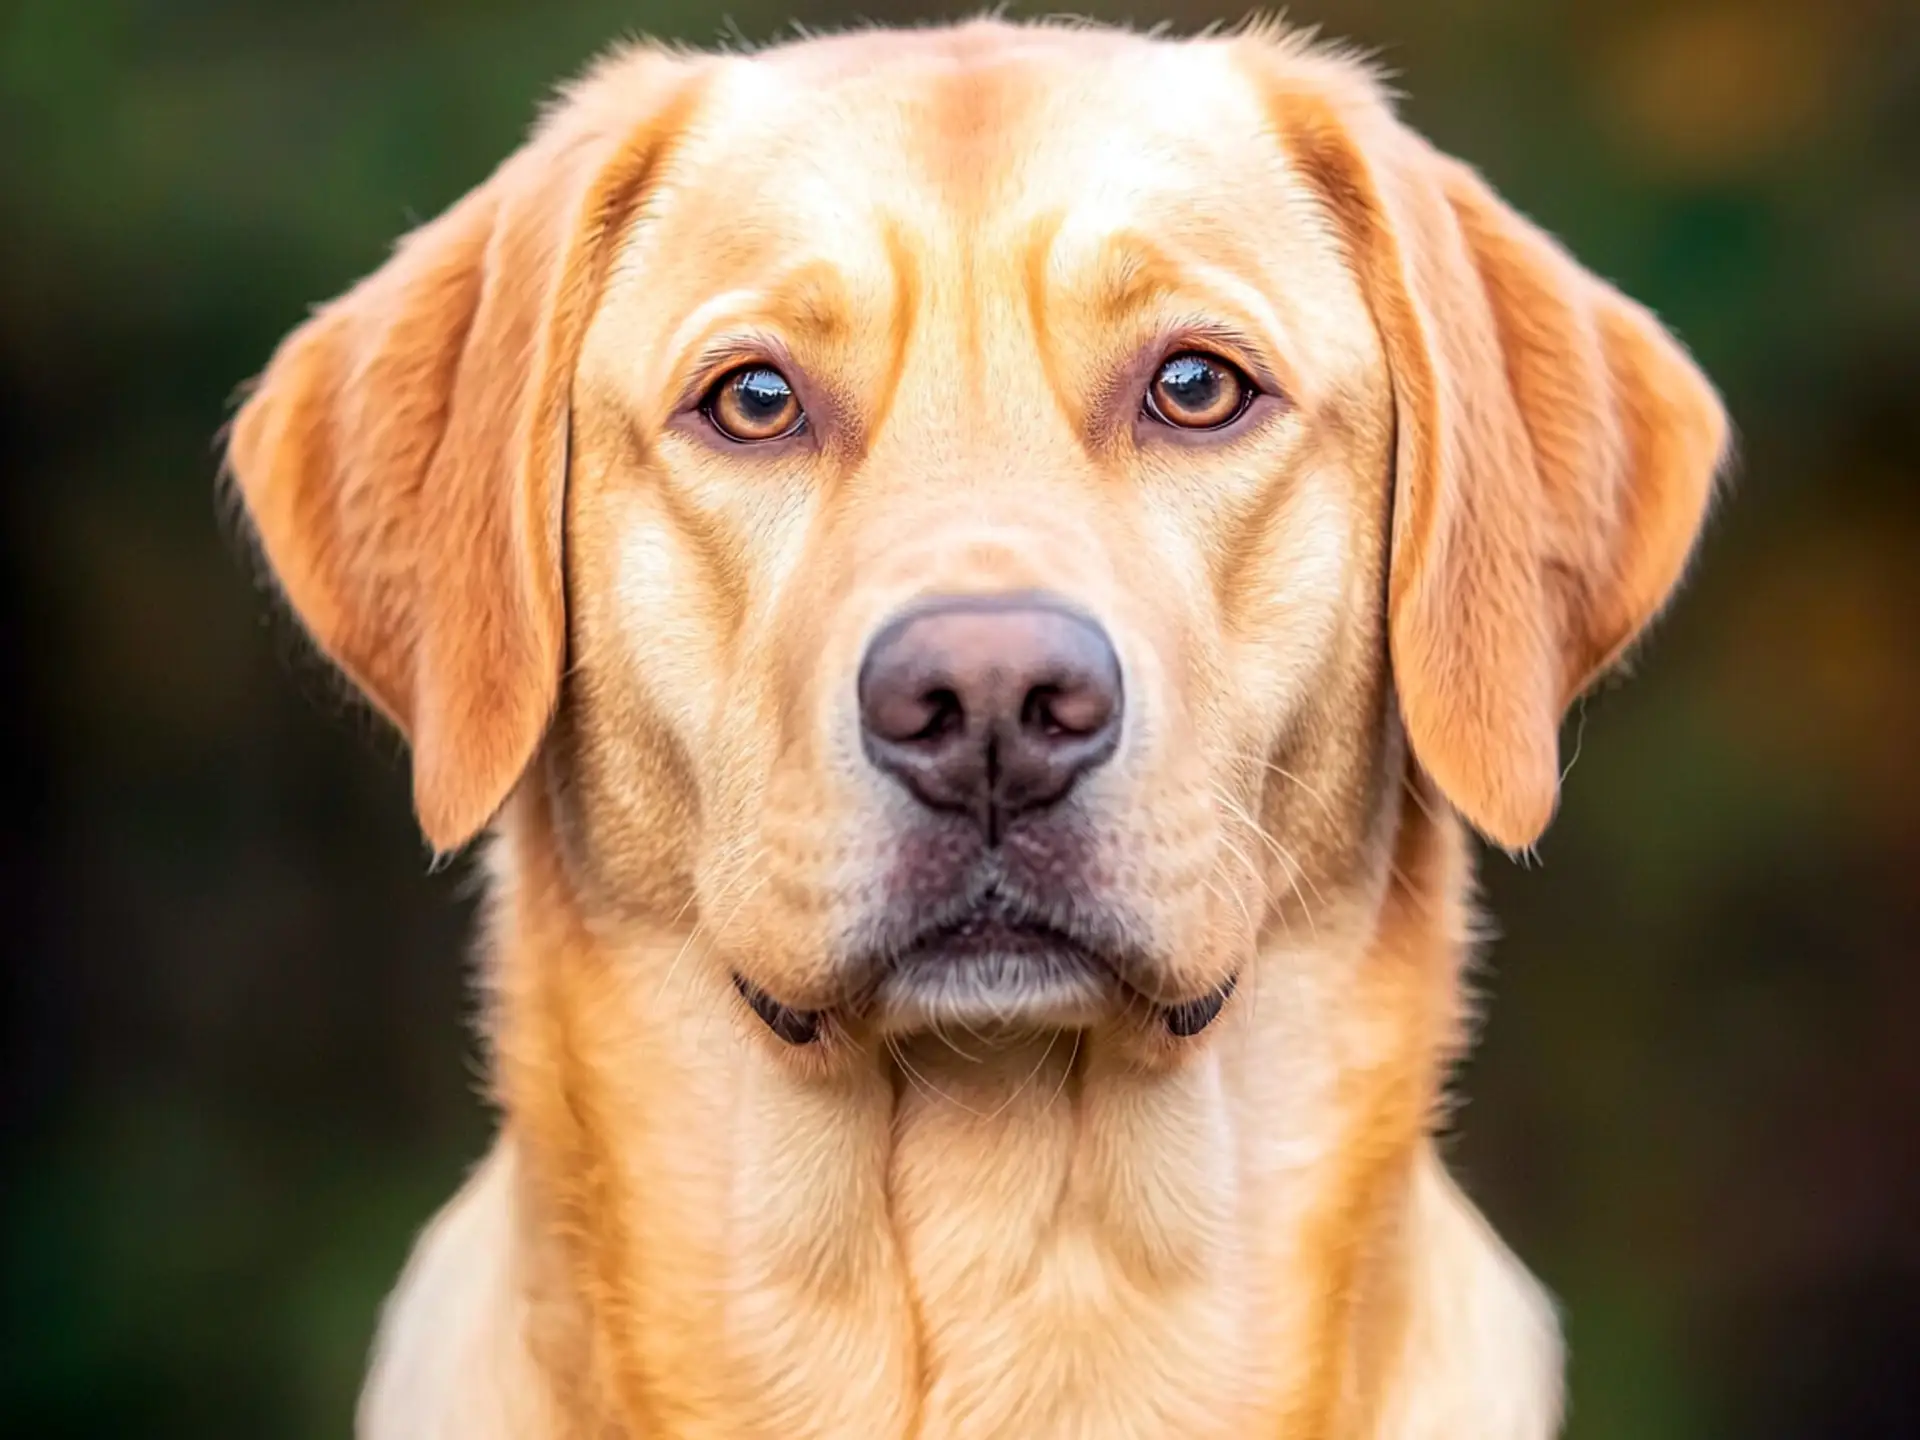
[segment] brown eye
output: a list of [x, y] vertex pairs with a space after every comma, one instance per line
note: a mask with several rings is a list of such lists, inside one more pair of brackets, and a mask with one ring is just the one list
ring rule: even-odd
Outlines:
[[1254, 387], [1238, 369], [1220, 358], [1190, 350], [1173, 355], [1162, 363], [1147, 391], [1145, 404], [1148, 414], [1157, 421], [1182, 429], [1208, 430], [1221, 428], [1240, 416], [1254, 398]]
[[806, 417], [787, 379], [778, 371], [767, 365], [742, 366], [722, 377], [709, 392], [700, 409], [710, 423], [726, 437], [746, 444], [783, 438], [800, 430]]

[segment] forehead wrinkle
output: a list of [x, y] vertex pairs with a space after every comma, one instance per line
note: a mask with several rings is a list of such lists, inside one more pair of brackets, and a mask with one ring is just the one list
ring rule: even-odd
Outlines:
[[1077, 431], [1083, 427], [1085, 419], [1084, 407], [1078, 403], [1069, 384], [1048, 321], [1049, 283], [1056, 242], [1065, 224], [1064, 212], [1055, 210], [1043, 214], [1033, 223], [1025, 248], [1022, 270], [1023, 291], [1032, 335], [1046, 385], [1056, 405]]
[[930, 299], [951, 318], [957, 345], [956, 370], [965, 405], [982, 414], [990, 403], [992, 326], [1006, 300], [1019, 298], [996, 293], [1004, 271], [989, 258], [990, 236], [1003, 232], [1004, 219], [1027, 171], [1054, 72], [1029, 53], [1011, 53], [999, 45], [977, 44], [963, 35], [939, 45], [899, 109], [905, 160], [926, 186], [931, 234], [940, 237], [941, 264], [928, 283], [945, 280]]
[[887, 359], [881, 375], [879, 392], [874, 396], [870, 410], [869, 435], [880, 433], [893, 409], [906, 368], [907, 357], [917, 322], [920, 300], [921, 278], [916, 253], [898, 220], [890, 216], [881, 217], [880, 233], [893, 292], [887, 318]]

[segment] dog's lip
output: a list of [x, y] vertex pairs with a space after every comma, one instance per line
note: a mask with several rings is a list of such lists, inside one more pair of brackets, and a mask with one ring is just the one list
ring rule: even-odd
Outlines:
[[1051, 912], [994, 886], [959, 915], [925, 927], [881, 971], [876, 993], [884, 996], [889, 988], [934, 991], [953, 986], [955, 967], [976, 967], [963, 983], [982, 983], [981, 970], [990, 971], [985, 981], [1006, 980], [1011, 1012], [1021, 1008], [1018, 989], [1028, 989], [1037, 1008], [1046, 1009], [1049, 995], [1069, 1011], [1096, 1012], [1122, 996], [1143, 1004], [1175, 1038], [1198, 1036], [1218, 1018], [1235, 990], [1237, 973], [1195, 999], [1167, 1002], [1143, 989], [1141, 961], [1072, 920], [1056, 921]]
[[1162, 1019], [1169, 1032], [1177, 1038], [1192, 1038], [1210, 1026], [1218, 1017], [1237, 987], [1237, 973], [1229, 976], [1223, 983], [1196, 999], [1162, 1008]]
[[982, 953], [1047, 953], [1084, 968], [1118, 974], [1118, 966], [1098, 946], [995, 892], [991, 892], [959, 916], [924, 928], [884, 967], [889, 970], [900, 971]]
[[732, 978], [736, 989], [756, 1015], [778, 1038], [793, 1046], [807, 1045], [819, 1038], [823, 1012], [796, 1009], [779, 1002], [735, 971]]
[[[1235, 991], [1237, 974], [1196, 998], [1174, 1002], [1156, 1000], [1128, 979], [1129, 966], [1120, 958], [994, 889], [960, 914], [924, 926], [905, 946], [872, 962], [873, 980], [841, 1009], [916, 1008], [916, 1000], [969, 985], [1008, 990], [1009, 1012], [1022, 1008], [1019, 990], [1036, 992], [1026, 998], [1044, 1008], [1044, 996], [1083, 1012], [1097, 994], [1132, 994], [1146, 1003], [1171, 1035], [1182, 1040], [1197, 1036], [1215, 1021]], [[750, 1008], [777, 1038], [793, 1046], [809, 1045], [820, 1037], [828, 1011], [803, 1009], [783, 1003], [735, 971], [733, 983]]]
[[[824, 1012], [797, 1009], [778, 1001], [736, 973], [733, 977], [736, 987], [749, 1006], [776, 1037], [795, 1047], [811, 1044], [820, 1037]], [[1225, 982], [1194, 1000], [1158, 1006], [1160, 1018], [1170, 1034], [1181, 1039], [1193, 1038], [1209, 1027], [1219, 1015], [1236, 989], [1237, 975], [1231, 975]]]

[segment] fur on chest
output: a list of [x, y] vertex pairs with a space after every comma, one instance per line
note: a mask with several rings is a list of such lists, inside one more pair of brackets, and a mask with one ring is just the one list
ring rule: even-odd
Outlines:
[[[728, 1306], [725, 1347], [739, 1374], [760, 1377], [745, 1400], [767, 1433], [895, 1435], [930, 1440], [1001, 1436], [1100, 1437], [1242, 1434], [1275, 1370], [1257, 1317], [1272, 1310], [1259, 1282], [1265, 1266], [1249, 1251], [1238, 1139], [1215, 1071], [1201, 1065], [1174, 1087], [1109, 1071], [1065, 1041], [996, 1053], [987, 1067], [970, 1051], [963, 1070], [938, 1042], [898, 1055], [899, 1081], [872, 1191], [817, 1193], [808, 1213], [804, 1169], [752, 1192], [791, 1196], [781, 1213], [741, 1212], [729, 1241], [741, 1281]], [[875, 1236], [871, 1248], [823, 1255], [829, 1232]]]

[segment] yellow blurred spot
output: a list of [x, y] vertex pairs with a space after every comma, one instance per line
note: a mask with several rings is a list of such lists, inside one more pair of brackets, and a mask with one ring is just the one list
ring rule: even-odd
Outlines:
[[1817, 131], [1834, 108], [1844, 6], [1722, 3], [1700, 7], [1671, 7], [1649, 17], [1624, 34], [1601, 73], [1610, 109], [1640, 161], [1652, 169], [1678, 174], [1712, 174], [1742, 169]]

